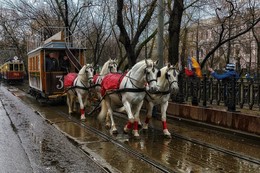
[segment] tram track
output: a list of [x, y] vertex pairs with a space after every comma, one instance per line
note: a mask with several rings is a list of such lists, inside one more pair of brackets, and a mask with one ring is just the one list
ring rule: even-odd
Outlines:
[[126, 152], [138, 158], [148, 164], [163, 172], [168, 173], [172, 172], [172, 170], [170, 170], [164, 166], [157, 162], [144, 155], [143, 154], [138, 152], [124, 144], [113, 138], [109, 135], [102, 132], [93, 127], [89, 126], [85, 125], [87, 124], [82, 123], [82, 121], [74, 117], [70, 116], [63, 112], [59, 112], [62, 116], [67, 118], [80, 126], [97, 135], [119, 147]]
[[[151, 159], [143, 154], [138, 152], [117, 140], [112, 137], [111, 136], [100, 131], [93, 127], [87, 125], [83, 123], [78, 119], [74, 117], [69, 116], [65, 113], [64, 112], [60, 112], [61, 115], [69, 119], [75, 123], [86, 129], [91, 132], [96, 134], [106, 140], [116, 145], [122, 149], [126, 152], [129, 153], [143, 161], [153, 166], [159, 170], [163, 172], [172, 172], [172, 170], [170, 170], [164, 166], [157, 162]], [[172, 132], [172, 136], [178, 138], [182, 140], [188, 141], [195, 144], [217, 151], [222, 153], [227, 154], [240, 159], [260, 165], [260, 160], [256, 158], [248, 156], [229, 150], [201, 141], [182, 135], [177, 134]], [[117, 118], [121, 118], [127, 120], [126, 116], [120, 116], [123, 114], [121, 113], [116, 112], [115, 115]], [[160, 129], [155, 127], [152, 128], [155, 130], [160, 131]]]
[[[158, 162], [157, 162], [142, 154], [132, 149], [126, 145], [114, 139], [109, 135], [102, 132], [94, 128], [95, 127], [88, 126], [81, 121], [81, 120], [69, 115], [68, 114], [58, 110], [54, 110], [56, 114], [57, 114], [73, 122], [82, 127], [90, 132], [95, 134], [107, 141], [112, 143], [126, 152], [150, 165], [158, 170], [162, 172], [169, 173], [170, 173], [174, 170], [171, 170], [162, 165]], [[95, 162], [98, 166], [103, 168], [106, 172], [111, 172], [110, 170], [105, 167], [104, 167], [96, 162]], [[87, 156], [93, 160], [94, 159], [90, 157], [89, 153], [86, 153], [86, 151], [80, 148]], [[19, 90], [26, 93], [25, 90], [22, 89], [18, 87]], [[50, 124], [54, 124], [49, 120], [45, 118]], [[37, 111], [35, 112], [41, 116], [41, 113]], [[48, 109], [52, 111], [54, 111], [50, 108], [46, 108]]]
[[[105, 140], [112, 143], [125, 152], [130, 154], [135, 157], [141, 160], [162, 172], [172, 172], [174, 171], [172, 170], [160, 163], [156, 161], [155, 161], [148, 156], [142, 153], [121, 142], [111, 136], [111, 134], [108, 134], [97, 129], [84, 123], [77, 118], [72, 116], [70, 116], [66, 113], [61, 111], [55, 110], [57, 114], [66, 118], [70, 121], [74, 122], [75, 123], [79, 126], [84, 128], [85, 129], [89, 132], [93, 133]], [[215, 151], [220, 152], [227, 155], [249, 162], [260, 165], [260, 159], [256, 158], [241, 154], [241, 153], [233, 151], [205, 142], [186, 136], [175, 133], [177, 132], [172, 132], [172, 137], [191, 142], [191, 143], [202, 146]], [[127, 120], [126, 115], [122, 116], [121, 117], [122, 113], [115, 113], [116, 118], [123, 118], [124, 122], [128, 121]], [[162, 130], [157, 127], [153, 127], [153, 130], [159, 131]], [[169, 118], [168, 123], [172, 123], [173, 119]]]
[[[237, 152], [236, 152], [222, 148], [212, 144], [197, 140], [193, 138], [188, 137], [183, 135], [176, 134], [175, 132], [171, 132], [171, 135], [174, 137], [187, 141], [191, 142], [195, 144], [200, 145], [204, 147], [206, 147], [210, 149], [230, 155], [234, 157], [260, 165], [260, 159], [254, 158], [255, 157], [246, 156]], [[119, 113], [117, 112], [115, 116], [119, 118], [125, 117], [127, 116], [119, 116], [123, 113]], [[152, 128], [156, 130], [158, 131], [161, 131], [161, 129], [154, 127]], [[171, 123], [172, 120], [169, 120], [166, 122]], [[125, 120], [127, 121], [126, 117]]]

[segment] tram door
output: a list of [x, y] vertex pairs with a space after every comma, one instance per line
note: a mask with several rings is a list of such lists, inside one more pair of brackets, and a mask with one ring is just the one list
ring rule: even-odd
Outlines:
[[46, 72], [46, 94], [51, 94], [60, 93], [64, 91], [64, 87], [63, 83], [64, 79], [64, 73], [62, 72]]

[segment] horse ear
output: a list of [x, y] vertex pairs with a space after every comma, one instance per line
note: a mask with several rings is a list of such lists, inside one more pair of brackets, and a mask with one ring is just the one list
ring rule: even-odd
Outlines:
[[146, 66], [148, 66], [148, 62], [146, 58], [145, 60]]
[[159, 63], [159, 59], [158, 59], [153, 63], [156, 65], [160, 64]]
[[169, 63], [167, 63], [167, 67], [170, 68], [171, 66], [171, 64]]
[[174, 68], [179, 69], [179, 63], [176, 63], [174, 66]]
[[168, 73], [165, 73], [165, 77], [168, 81]]
[[159, 70], [157, 74], [157, 78], [160, 77], [161, 77], [161, 70]]

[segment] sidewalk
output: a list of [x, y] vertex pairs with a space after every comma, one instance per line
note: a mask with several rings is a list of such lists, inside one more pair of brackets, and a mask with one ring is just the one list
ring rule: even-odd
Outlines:
[[0, 85], [0, 160], [0, 172], [9, 173], [35, 173], [42, 172], [46, 173], [59, 172], [94, 172], [101, 173], [108, 172], [98, 165], [93, 159], [89, 157], [80, 149], [68, 140], [68, 138], [36, 113], [38, 112], [34, 110], [19, 99], [10, 92]]
[[0, 162], [1, 172], [17, 172], [15, 173], [22, 172], [33, 172], [28, 156], [26, 154], [24, 149], [18, 136], [15, 132], [11, 122], [3, 106], [2, 101], [0, 98], [0, 151]]
[[239, 109], [238, 108], [236, 112], [231, 112], [227, 111], [227, 108], [223, 106], [211, 105], [206, 106], [208, 107], [198, 106], [193, 106], [189, 104], [181, 104], [170, 102], [169, 103], [169, 104], [167, 112], [170, 116], [174, 116], [178, 118], [182, 118], [197, 121], [211, 125], [213, 125], [221, 127], [226, 128], [244, 133], [248, 133], [250, 135], [255, 135], [259, 136], [260, 134], [260, 112], [258, 111], [246, 109]]

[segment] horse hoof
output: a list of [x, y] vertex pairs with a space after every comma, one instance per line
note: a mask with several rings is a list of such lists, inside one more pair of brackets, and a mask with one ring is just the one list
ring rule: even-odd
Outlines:
[[86, 120], [85, 116], [81, 116], [81, 121], [82, 121]]
[[144, 130], [148, 130], [148, 124], [143, 124], [142, 130], [143, 129]]
[[118, 131], [116, 130], [112, 130], [112, 134], [115, 134], [113, 135], [118, 134]]
[[172, 138], [170, 134], [164, 134], [164, 137], [167, 139], [171, 139]]
[[123, 132], [125, 133], [123, 134], [128, 134], [129, 130], [130, 129], [124, 128]]
[[106, 124], [105, 127], [106, 129], [110, 129], [111, 128], [110, 124]]

